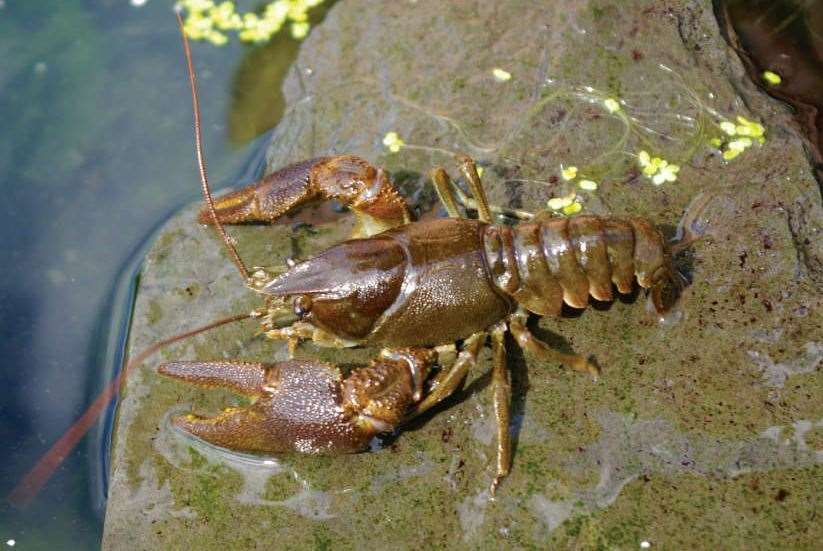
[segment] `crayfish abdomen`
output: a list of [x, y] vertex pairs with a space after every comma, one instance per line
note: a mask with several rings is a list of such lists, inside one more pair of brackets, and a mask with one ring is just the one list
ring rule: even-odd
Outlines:
[[579, 216], [570, 218], [554, 218], [514, 226], [488, 226], [483, 234], [486, 259], [497, 287], [510, 296], [526, 309], [540, 315], [558, 315], [564, 303], [576, 308], [586, 308], [589, 295], [600, 301], [613, 300], [612, 284], [622, 293], [631, 293], [635, 277], [642, 288], [651, 288], [656, 309], [661, 313], [670, 308], [679, 288], [679, 280], [674, 273], [669, 252], [662, 236], [648, 221], [637, 218], [624, 219], [594, 216]]

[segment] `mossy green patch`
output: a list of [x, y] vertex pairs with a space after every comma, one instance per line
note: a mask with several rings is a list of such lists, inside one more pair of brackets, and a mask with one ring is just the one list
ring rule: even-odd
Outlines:
[[207, 522], [222, 516], [222, 511], [225, 507], [225, 495], [235, 495], [239, 490], [243, 480], [236, 472], [222, 465], [209, 464], [205, 458], [193, 449], [189, 448], [191, 459], [190, 467], [196, 474], [188, 485], [175, 485], [174, 493], [178, 496], [182, 495], [186, 496], [177, 504], [192, 508], [200, 517]]
[[653, 548], [664, 549], [704, 548], [733, 549], [814, 549], [823, 536], [823, 525], [812, 521], [823, 494], [823, 471], [819, 465], [814, 467], [769, 473], [750, 473], [727, 481], [691, 475], [675, 477], [644, 477], [627, 485], [615, 503], [601, 512], [579, 515], [568, 520], [550, 539], [552, 547], [584, 549], [624, 549], [639, 548], [641, 541], [648, 541]]

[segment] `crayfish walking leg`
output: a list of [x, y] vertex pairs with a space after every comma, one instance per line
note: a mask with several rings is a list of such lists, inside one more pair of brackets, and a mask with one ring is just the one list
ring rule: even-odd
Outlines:
[[493, 364], [492, 376], [493, 394], [493, 406], [496, 420], [497, 436], [497, 451], [496, 474], [491, 485], [490, 491], [493, 496], [497, 487], [504, 477], [509, 473], [511, 462], [511, 441], [509, 429], [510, 419], [510, 385], [506, 361], [505, 338], [506, 324], [502, 321], [491, 332]]

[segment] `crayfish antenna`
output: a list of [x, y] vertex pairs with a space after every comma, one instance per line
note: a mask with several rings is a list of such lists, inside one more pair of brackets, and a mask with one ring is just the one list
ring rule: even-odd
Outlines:
[[250, 274], [226, 232], [218, 217], [208, 181], [205, 158], [203, 153], [199, 99], [196, 74], [194, 70], [191, 51], [180, 12], [175, 12], [182, 39], [192, 97], [192, 104], [195, 140], [195, 149], [203, 195], [215, 228], [226, 247], [235, 265], [247, 284], [250, 279]]
[[40, 459], [35, 465], [17, 484], [7, 498], [9, 502], [18, 507], [24, 507], [32, 501], [57, 469], [94, 424], [101, 413], [118, 393], [122, 383], [131, 372], [150, 356], [164, 347], [179, 341], [217, 327], [256, 316], [254, 312], [249, 314], [240, 314], [218, 320], [197, 328], [157, 342], [130, 360], [120, 372], [104, 389], [86, 410], [63, 435]]
[[690, 203], [686, 209], [678, 225], [676, 234], [670, 245], [671, 254], [675, 255], [681, 252], [706, 235], [709, 225], [709, 219], [706, 213], [708, 207], [714, 203], [718, 198], [718, 193], [704, 192], [697, 195]]

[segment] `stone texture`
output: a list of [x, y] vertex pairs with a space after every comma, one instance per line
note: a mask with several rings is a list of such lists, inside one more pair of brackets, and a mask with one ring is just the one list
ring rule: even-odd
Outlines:
[[[803, 147], [785, 109], [752, 87], [736, 57], [720, 38], [709, 1], [431, 2], [378, 3], [348, 0], [337, 4], [308, 38], [284, 87], [288, 108], [268, 152], [270, 168], [329, 152], [354, 152], [396, 172], [405, 191], [425, 210], [431, 199], [423, 176], [436, 164], [455, 172], [449, 155], [460, 150], [479, 159], [492, 202], [535, 210], [572, 189], [559, 178], [561, 164], [576, 166], [601, 184], [595, 193], [580, 192], [586, 212], [644, 216], [672, 231], [695, 196], [713, 195], [700, 221], [708, 231], [678, 263], [692, 280], [673, 322], [660, 324], [649, 317], [642, 295], [556, 319], [541, 319], [534, 330], [553, 345], [593, 355], [605, 371], [599, 383], [524, 356], [510, 341], [515, 449], [513, 469], [494, 501], [487, 498], [494, 457], [492, 411], [486, 369], [474, 373], [464, 393], [372, 453], [337, 457], [286, 457], [269, 460], [232, 456], [183, 438], [168, 427], [168, 414], [191, 409], [213, 411], [240, 401], [225, 392], [196, 390], [155, 376], [156, 359], [130, 379], [118, 415], [104, 548], [187, 549], [501, 547], [637, 548], [643, 539], [660, 548], [813, 546], [823, 539], [821, 524], [812, 520], [820, 504], [823, 455], [822, 202]], [[147, 259], [135, 310], [131, 350], [219, 317], [248, 310], [256, 306], [211, 232], [196, 225], [192, 207], [169, 222]], [[277, 264], [288, 256], [307, 257], [346, 235], [352, 221], [318, 218], [312, 229], [283, 225], [231, 229], [250, 264]], [[284, 348], [255, 336], [254, 322], [242, 322], [168, 348], [163, 359], [283, 359]], [[705, 142], [720, 134], [712, 122], [740, 115], [764, 123], [768, 139], [727, 164]], [[639, 174], [633, 156], [642, 148], [682, 165], [678, 180], [658, 187]], [[349, 364], [367, 361], [370, 350], [331, 351], [304, 345], [298, 355]], [[381, 144], [386, 131], [397, 131], [409, 146], [392, 155]], [[600, 102], [607, 97], [621, 97], [626, 119], [608, 113]], [[500, 83], [490, 73], [499, 66], [513, 77]]]

